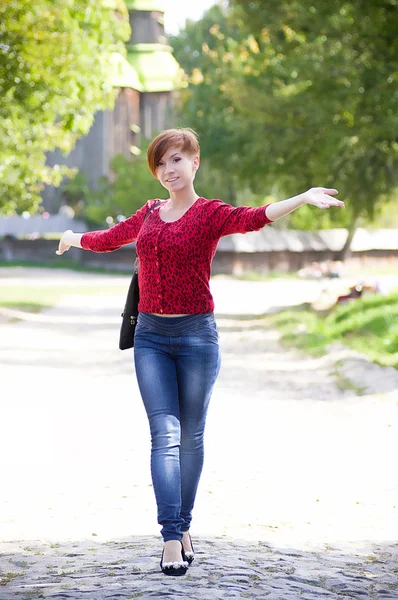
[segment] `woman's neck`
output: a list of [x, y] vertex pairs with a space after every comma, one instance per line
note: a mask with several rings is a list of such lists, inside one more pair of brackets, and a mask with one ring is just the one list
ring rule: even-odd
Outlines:
[[193, 187], [192, 189], [188, 190], [184, 189], [171, 193], [169, 201], [172, 206], [176, 208], [181, 207], [189, 206], [193, 204], [199, 197]]

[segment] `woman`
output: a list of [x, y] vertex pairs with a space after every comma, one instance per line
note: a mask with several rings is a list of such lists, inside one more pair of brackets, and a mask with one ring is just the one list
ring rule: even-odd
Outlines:
[[286, 200], [260, 207], [233, 207], [219, 200], [199, 197], [194, 188], [194, 179], [200, 163], [200, 151], [196, 133], [187, 127], [163, 131], [150, 144], [147, 156], [150, 170], [170, 195], [167, 201], [150, 200], [131, 217], [107, 230], [78, 234], [68, 230], [64, 233], [56, 253], [61, 255], [72, 246], [96, 252], [110, 252], [136, 240], [137, 252], [140, 258], [139, 282], [140, 288], [139, 313], [135, 335], [134, 356], [138, 384], [149, 421], [152, 442], [151, 455], [151, 473], [157, 504], [158, 518], [164, 543], [161, 564], [162, 571], [168, 575], [184, 575], [193, 559], [193, 547], [189, 532], [195, 498], [203, 464], [203, 441], [206, 416], [211, 395], [220, 367], [218, 331], [214, 316], [214, 305], [209, 286], [211, 264], [219, 239], [226, 235], [257, 230], [308, 203], [324, 209], [333, 206], [344, 207], [344, 203], [331, 197], [337, 190], [318, 187]]

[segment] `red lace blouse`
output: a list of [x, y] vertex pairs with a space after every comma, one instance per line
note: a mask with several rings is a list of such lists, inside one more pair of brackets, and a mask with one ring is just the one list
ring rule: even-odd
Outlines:
[[158, 200], [150, 200], [132, 216], [107, 230], [87, 232], [81, 237], [81, 245], [84, 249], [96, 252], [111, 252], [135, 240], [140, 263], [139, 272], [140, 302], [139, 312], [163, 314], [189, 314], [214, 312], [214, 303], [209, 286], [212, 260], [215, 254], [218, 242], [222, 236], [258, 230], [271, 222], [266, 216], [266, 206], [252, 208], [243, 206], [234, 207], [218, 199], [199, 198], [179, 220], [172, 222], [163, 222], [159, 214], [160, 205], [155, 208], [144, 222], [145, 215]]

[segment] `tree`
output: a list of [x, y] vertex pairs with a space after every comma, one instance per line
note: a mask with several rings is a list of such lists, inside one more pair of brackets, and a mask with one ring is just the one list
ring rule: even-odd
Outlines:
[[[105, 222], [112, 223], [118, 220], [121, 216], [126, 217], [138, 210], [149, 199], [159, 198], [164, 199], [168, 198], [169, 194], [153, 176], [148, 167], [146, 156], [150, 140], [143, 140], [141, 144], [141, 152], [136, 156], [129, 158], [120, 154], [115, 156], [112, 161], [112, 178], [102, 177], [95, 189], [89, 186], [86, 175], [79, 172], [62, 186], [63, 201], [74, 210], [75, 216], [85, 220], [93, 226], [104, 226]], [[196, 175], [196, 188], [205, 197], [225, 197], [233, 202], [234, 198], [229, 189], [227, 179], [222, 172], [213, 168], [205, 161], [200, 167]]]
[[64, 175], [71, 175], [71, 171], [65, 167], [49, 168], [46, 164], [46, 153], [60, 147], [65, 154], [71, 150], [79, 137], [88, 133], [96, 111], [112, 107], [115, 95], [110, 82], [112, 52], [124, 52], [123, 41], [128, 39], [130, 32], [127, 10], [122, 0], [34, 0], [3, 0], [0, 6], [0, 138], [2, 142], [0, 153], [0, 211], [7, 213], [36, 210], [40, 202], [40, 191], [45, 184], [59, 185]]
[[112, 160], [112, 178], [102, 177], [95, 189], [89, 187], [86, 176], [82, 173], [78, 174], [63, 186], [63, 193], [66, 203], [74, 209], [76, 216], [84, 219], [94, 226], [103, 226], [105, 222], [111, 223], [118, 220], [118, 216], [128, 217], [140, 208], [148, 199], [168, 197], [168, 193], [153, 176], [148, 167], [146, 157], [146, 152], [149, 142], [145, 139], [142, 143], [141, 153], [132, 159], [120, 154], [115, 156]]
[[[336, 186], [340, 197], [346, 201], [347, 210], [315, 214], [309, 206], [307, 213], [310, 224], [324, 220], [325, 225], [355, 223], [359, 217], [372, 218], [379, 207], [394, 196], [397, 186], [397, 90], [394, 74], [396, 70], [397, 40], [394, 24], [396, 0], [346, 1], [330, 0], [326, 3], [315, 3], [308, 0], [276, 0], [258, 1], [231, 0], [229, 9], [210, 12], [196, 25], [189, 23], [181, 35], [185, 42], [179, 45], [173, 40], [177, 59], [188, 72], [189, 85], [182, 107], [182, 114], [188, 116], [188, 124], [198, 129], [207, 154], [258, 193], [265, 189], [287, 196], [314, 185]], [[305, 210], [291, 215], [290, 223], [304, 220]], [[219, 134], [219, 147], [212, 138]], [[200, 47], [201, 34], [205, 40]]]
[[205, 195], [222, 197], [232, 204], [236, 204], [239, 187], [247, 187], [245, 183], [240, 183], [236, 175], [236, 163], [239, 159], [239, 155], [236, 151], [240, 123], [235, 119], [228, 100], [223, 93], [223, 86], [232, 76], [227, 65], [222, 59], [233, 39], [240, 36], [235, 25], [229, 20], [228, 13], [218, 4], [208, 10], [201, 20], [195, 22], [188, 20], [185, 28], [179, 35], [169, 38], [176, 58], [185, 71], [186, 88], [182, 90], [177, 108], [180, 123], [194, 128], [199, 134], [201, 146], [202, 161], [197, 180], [198, 190]]

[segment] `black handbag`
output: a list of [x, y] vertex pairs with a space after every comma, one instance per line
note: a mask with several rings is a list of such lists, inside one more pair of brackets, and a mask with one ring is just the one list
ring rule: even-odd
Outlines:
[[[131, 348], [134, 346], [134, 336], [138, 315], [139, 292], [138, 277], [138, 262], [138, 255], [134, 265], [134, 271], [127, 295], [125, 306], [121, 315], [122, 319], [119, 340], [119, 349], [123, 350]], [[160, 201], [156, 203], [146, 215], [144, 221], [154, 209], [163, 202]]]
[[138, 313], [139, 292], [138, 279], [138, 266], [136, 260], [133, 276], [129, 288], [123, 313], [121, 314], [122, 318], [119, 341], [119, 349], [123, 350], [131, 348], [134, 346], [134, 336]]

